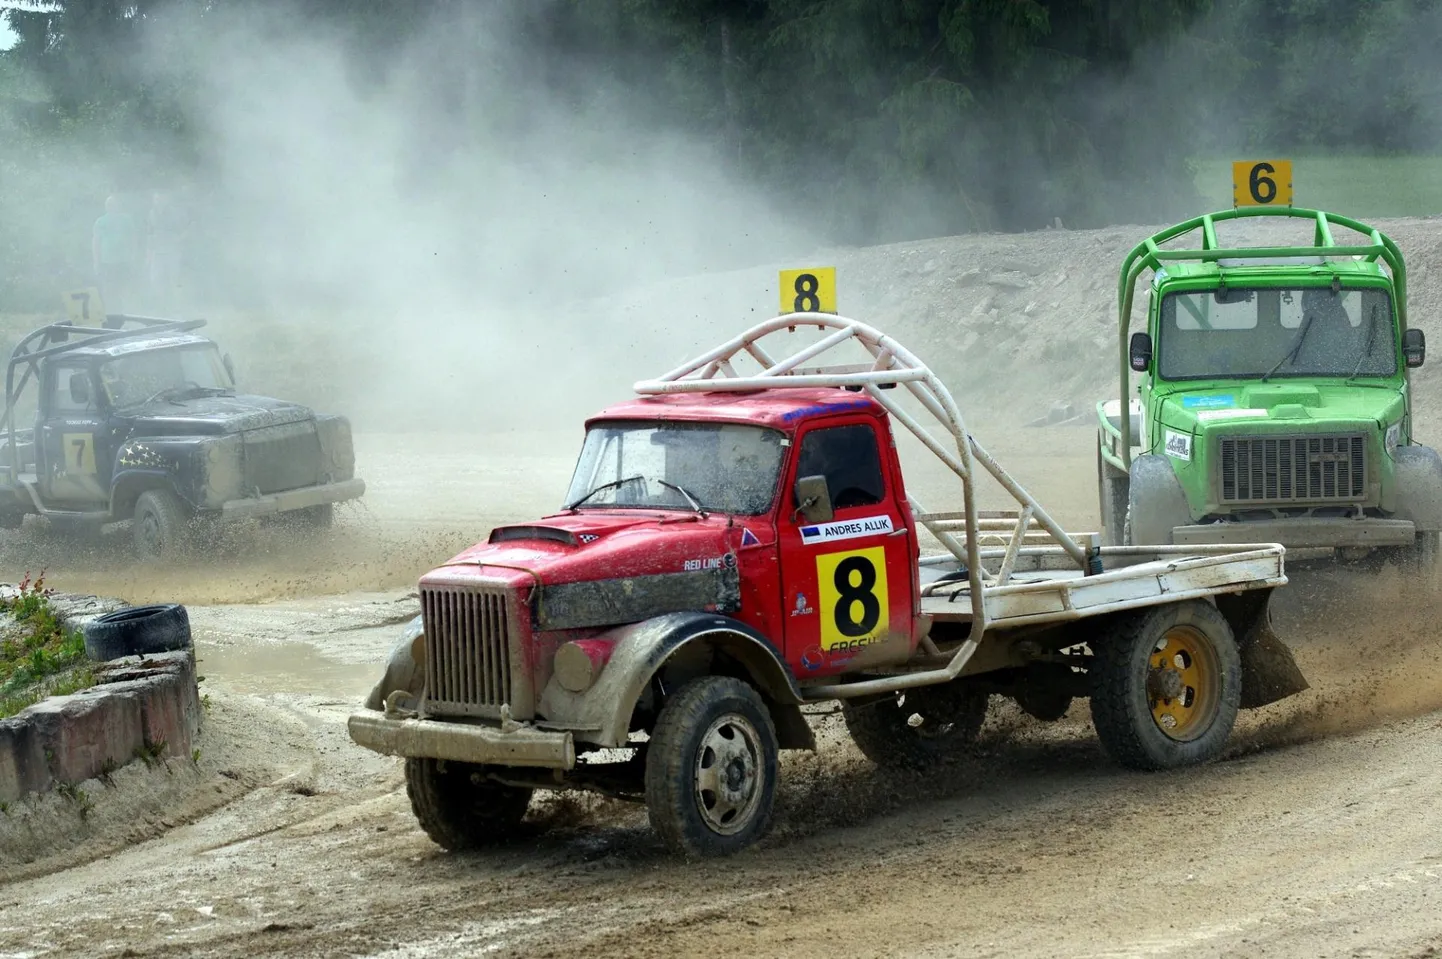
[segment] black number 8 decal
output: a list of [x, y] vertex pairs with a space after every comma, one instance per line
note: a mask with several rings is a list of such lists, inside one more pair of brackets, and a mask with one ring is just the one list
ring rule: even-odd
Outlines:
[[[881, 616], [880, 601], [873, 591], [877, 581], [877, 572], [872, 562], [864, 556], [850, 556], [837, 565], [834, 576], [834, 584], [839, 597], [833, 614], [838, 631], [845, 636], [854, 638], [867, 635], [876, 628]], [[859, 619], [852, 619], [853, 606], [857, 603], [861, 604], [861, 615]], [[853, 572], [858, 574], [859, 582], [853, 586], [851, 582]]]
[[794, 289], [796, 296], [793, 302], [793, 312], [819, 312], [821, 304], [818, 296], [819, 280], [814, 274], [802, 273], [795, 278]]

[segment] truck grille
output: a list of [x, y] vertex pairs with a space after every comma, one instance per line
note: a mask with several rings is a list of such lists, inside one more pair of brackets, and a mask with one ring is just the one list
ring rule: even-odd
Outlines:
[[1220, 442], [1221, 502], [1241, 504], [1265, 504], [1337, 501], [1354, 502], [1364, 498], [1366, 491], [1366, 438], [1361, 435], [1346, 436], [1244, 437], [1223, 437]]
[[263, 494], [311, 486], [320, 481], [320, 445], [314, 424], [307, 421], [246, 431], [243, 435], [244, 447], [244, 474], [247, 491], [257, 489]]
[[426, 664], [427, 710], [438, 713], [496, 716], [501, 705], [512, 702], [510, 594], [504, 588], [421, 588], [422, 609], [427, 649]]

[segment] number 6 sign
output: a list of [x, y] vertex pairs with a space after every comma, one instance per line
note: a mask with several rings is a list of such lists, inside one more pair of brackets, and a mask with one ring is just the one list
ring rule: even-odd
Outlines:
[[1293, 206], [1292, 163], [1288, 160], [1261, 160], [1257, 161], [1234, 161], [1233, 166], [1233, 191], [1234, 207], [1249, 206]]

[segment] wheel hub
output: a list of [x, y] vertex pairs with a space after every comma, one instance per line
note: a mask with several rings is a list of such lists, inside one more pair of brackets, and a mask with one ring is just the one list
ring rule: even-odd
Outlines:
[[743, 829], [757, 812], [763, 792], [760, 771], [760, 735], [745, 716], [732, 714], [716, 718], [701, 738], [695, 769], [695, 794], [698, 808], [708, 828], [722, 835], [731, 835]]
[[1170, 630], [1160, 639], [1149, 657], [1146, 690], [1154, 721], [1164, 734], [1177, 741], [1189, 741], [1203, 735], [1214, 718], [1219, 704], [1221, 667], [1215, 650], [1205, 636], [1191, 626], [1178, 626]]

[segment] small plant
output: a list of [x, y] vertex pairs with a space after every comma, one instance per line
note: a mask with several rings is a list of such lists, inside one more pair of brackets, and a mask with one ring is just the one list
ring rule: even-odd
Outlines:
[[45, 588], [43, 572], [32, 580], [28, 571], [14, 595], [0, 598], [0, 613], [14, 623], [0, 642], [0, 718], [12, 715], [49, 696], [70, 694], [95, 684], [95, 677], [88, 665], [83, 636], [78, 630], [67, 631], [50, 598], [52, 590]]
[[192, 763], [198, 766], [201, 756], [201, 750], [198, 748], [194, 748], [192, 754]]
[[135, 749], [135, 756], [145, 763], [149, 768], [162, 761], [167, 746], [167, 742], [163, 739], [156, 742], [147, 740], [140, 746]]
[[204, 712], [208, 714], [211, 709], [211, 700], [208, 693], [202, 695], [200, 698], [200, 703]]
[[66, 799], [75, 804], [81, 818], [85, 819], [93, 808], [93, 802], [88, 793], [71, 783], [60, 783], [57, 787], [57, 792]]

